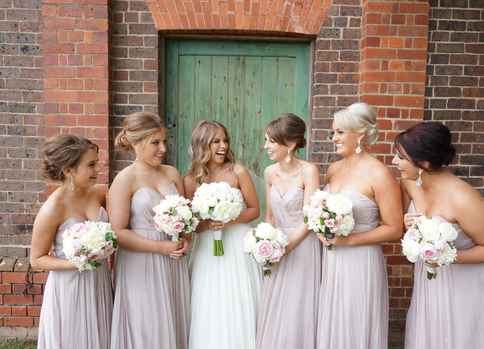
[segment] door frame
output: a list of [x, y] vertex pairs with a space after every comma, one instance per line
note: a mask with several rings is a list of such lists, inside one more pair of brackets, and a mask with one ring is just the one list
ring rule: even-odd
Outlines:
[[[167, 79], [165, 74], [166, 70], [166, 40], [173, 39], [201, 40], [214, 41], [224, 40], [241, 41], [269, 41], [290, 43], [293, 42], [303, 42], [309, 44], [308, 63], [308, 72], [309, 76], [308, 83], [308, 110], [306, 136], [307, 141], [306, 148], [306, 160], [310, 159], [312, 151], [312, 132], [313, 98], [312, 88], [314, 81], [313, 67], [315, 60], [315, 49], [316, 37], [303, 35], [298, 35], [286, 37], [278, 36], [251, 36], [247, 35], [219, 34], [214, 35], [201, 33], [197, 34], [189, 33], [170, 33], [158, 32], [158, 49], [159, 55], [158, 59], [159, 63], [158, 74], [158, 112], [166, 127], [170, 129], [173, 125], [168, 124], [166, 117], [166, 100], [165, 96]], [[176, 144], [168, 144], [168, 151], [172, 159], [176, 159]], [[176, 165], [171, 163], [169, 165]]]

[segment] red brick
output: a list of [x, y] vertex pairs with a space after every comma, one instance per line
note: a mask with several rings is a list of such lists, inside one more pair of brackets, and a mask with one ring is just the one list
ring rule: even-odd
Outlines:
[[30, 295], [6, 295], [2, 298], [4, 298], [4, 304], [11, 305], [26, 305], [33, 304], [33, 297]]
[[4, 326], [19, 327], [33, 327], [34, 323], [33, 318], [29, 317], [9, 317], [4, 319]]
[[40, 316], [41, 308], [40, 306], [28, 306], [27, 309], [27, 315], [33, 317], [38, 317]]
[[33, 274], [33, 282], [36, 284], [44, 284], [47, 280], [48, 275], [49, 277], [49, 273], [43, 272], [38, 272]]
[[12, 292], [12, 288], [10, 284], [0, 284], [0, 294], [11, 294]]
[[0, 318], [6, 315], [11, 315], [11, 308], [10, 306], [6, 306], [0, 305]]
[[27, 314], [27, 307], [25, 306], [14, 306], [10, 308], [12, 309], [11, 310], [12, 316], [26, 316]]
[[27, 281], [27, 273], [23, 272], [3, 272], [3, 273], [2, 277], [3, 283], [23, 283]]

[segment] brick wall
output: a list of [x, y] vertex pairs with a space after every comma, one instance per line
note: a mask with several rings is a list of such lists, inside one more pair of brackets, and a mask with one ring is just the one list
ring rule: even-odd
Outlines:
[[362, 21], [362, 12], [360, 0], [334, 1], [336, 3], [328, 9], [327, 16], [321, 27], [314, 45], [313, 69], [311, 96], [312, 109], [311, 114], [311, 133], [310, 137], [311, 147], [310, 161], [320, 164], [322, 175], [326, 172], [329, 163], [335, 159], [333, 143], [328, 138], [328, 130], [331, 129], [332, 117], [335, 111], [341, 109], [358, 100], [361, 25]]
[[484, 194], [484, 62], [484, 2], [479, 0], [461, 1], [433, 0], [431, 4], [429, 31], [429, 45], [427, 70], [428, 74], [425, 96], [425, 120], [443, 121], [453, 132], [458, 155], [454, 165], [455, 172]]
[[40, 45], [40, 2], [35, 0], [0, 0], [0, 7], [0, 227], [0, 252], [4, 252], [2, 245], [27, 244], [30, 240], [31, 225], [39, 200], [39, 193], [43, 191], [44, 185], [37, 170], [39, 163], [39, 125], [41, 121], [42, 91], [43, 86], [42, 75], [42, 61]]
[[[124, 116], [137, 111], [147, 111], [158, 112], [158, 73], [159, 60], [158, 45], [158, 33], [154, 25], [152, 16], [145, 1], [112, 1], [110, 16], [111, 31], [110, 54], [110, 64], [111, 68], [110, 75], [111, 112], [110, 120], [112, 141], [119, 131]], [[130, 158], [126, 153], [118, 151], [113, 148], [111, 153], [112, 161], [112, 176], [128, 164]]]

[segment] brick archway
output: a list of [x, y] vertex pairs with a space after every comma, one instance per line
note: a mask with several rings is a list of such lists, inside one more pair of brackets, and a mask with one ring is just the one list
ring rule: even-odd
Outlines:
[[328, 10], [332, 3], [332, 0], [295, 0], [287, 1], [261, 0], [257, 1], [251, 0], [206, 1], [190, 0], [184, 1], [164, 0], [146, 0], [154, 19], [155, 25], [158, 30], [221, 30], [278, 33], [289, 33], [311, 35], [317, 35]]

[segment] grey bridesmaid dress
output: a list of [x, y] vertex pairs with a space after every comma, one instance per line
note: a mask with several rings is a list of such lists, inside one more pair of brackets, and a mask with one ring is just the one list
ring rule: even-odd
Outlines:
[[[105, 261], [101, 266], [92, 271], [62, 270], [50, 271], [45, 287], [40, 317], [37, 349], [108, 349], [110, 345], [111, 320], [113, 303], [111, 280], [110, 274]], [[65, 259], [65, 255], [62, 250], [62, 233], [71, 226], [84, 221], [76, 218], [68, 218], [58, 229], [54, 244], [54, 252], [56, 257]], [[107, 214], [101, 206], [98, 218], [99, 221], [107, 221]]]
[[[275, 266], [270, 277], [264, 277], [262, 299], [258, 320], [257, 349], [285, 348], [314, 349], [316, 340], [317, 318], [318, 298], [321, 275], [321, 248], [319, 240], [311, 233], [292, 251], [288, 255], [283, 257], [279, 265]], [[304, 190], [298, 187], [291, 188], [285, 193], [281, 192], [278, 187], [272, 184], [269, 198], [275, 221], [275, 226], [283, 231], [289, 236], [303, 224]]]
[[[414, 283], [411, 304], [407, 315], [405, 341], [405, 349], [418, 349], [422, 348], [433, 349], [484, 348], [484, 263], [476, 264], [455, 264], [438, 268], [436, 279], [427, 280], [425, 267], [422, 262], [416, 262], [414, 272]], [[459, 233], [455, 242], [456, 248], [460, 250], [469, 249], [475, 245], [472, 239], [463, 231], [459, 225], [453, 224]], [[416, 212], [413, 202], [409, 207], [409, 212]], [[444, 221], [442, 217], [435, 217]]]
[[[331, 250], [324, 248], [323, 257], [322, 278], [319, 305], [317, 344], [317, 349], [387, 349], [389, 303], [388, 302], [388, 286], [385, 259], [380, 245], [365, 245], [363, 246], [336, 246]], [[351, 235], [372, 230], [378, 226], [380, 220], [378, 207], [374, 201], [356, 191], [341, 191], [340, 193], [352, 201], [355, 227]], [[329, 191], [329, 185], [324, 189]]]
[[[141, 348], [172, 349], [187, 349], [188, 345], [189, 317], [189, 301], [190, 289], [187, 258], [174, 259], [160, 254], [128, 251], [124, 249], [119, 249], [116, 259], [116, 281], [111, 343], [111, 349], [137, 349]], [[171, 239], [164, 233], [157, 231], [154, 226], [152, 209], [165, 196], [151, 187], [142, 187], [135, 192], [132, 197], [129, 227], [137, 233], [149, 239], [156, 240], [167, 240]], [[167, 194], [177, 194], [175, 186], [171, 185]]]

